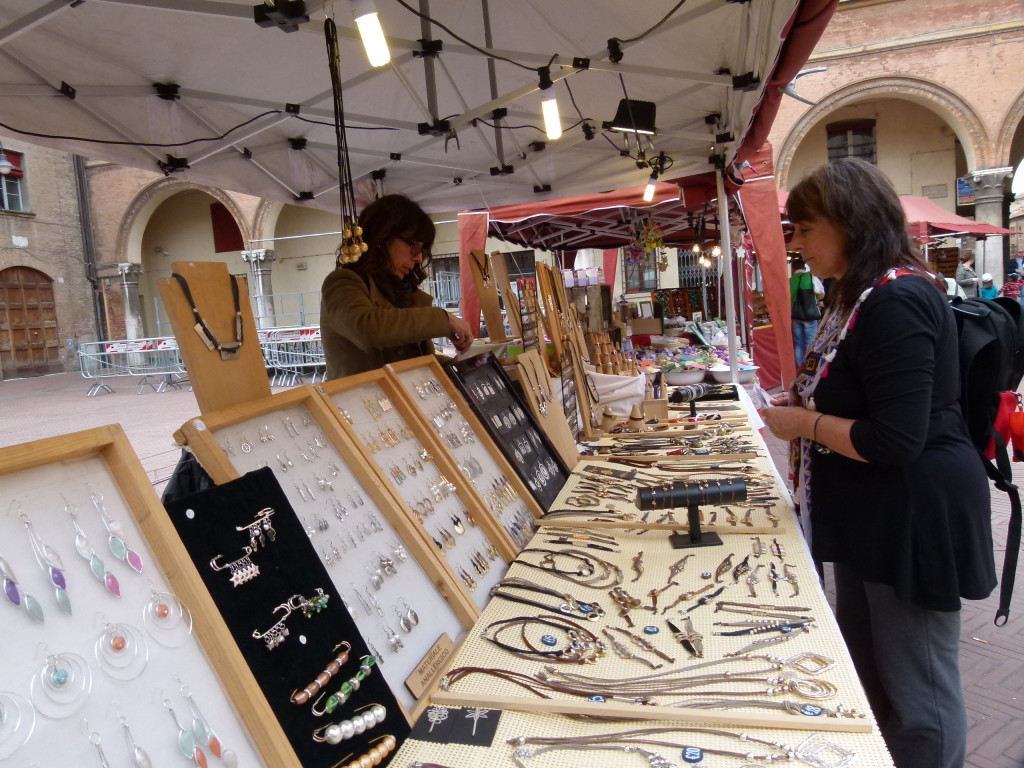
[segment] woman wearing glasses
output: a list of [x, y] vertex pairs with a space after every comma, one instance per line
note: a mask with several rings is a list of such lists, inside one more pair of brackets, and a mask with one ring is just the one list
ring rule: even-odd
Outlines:
[[328, 378], [339, 378], [379, 368], [389, 363], [433, 353], [432, 338], [450, 337], [459, 353], [468, 350], [474, 338], [467, 321], [432, 305], [432, 296], [418, 288], [427, 276], [424, 267], [429, 261], [435, 230], [433, 222], [416, 203], [401, 195], [387, 195], [366, 206], [359, 218], [367, 250], [358, 261], [340, 266], [327, 276], [322, 286], [321, 329]]

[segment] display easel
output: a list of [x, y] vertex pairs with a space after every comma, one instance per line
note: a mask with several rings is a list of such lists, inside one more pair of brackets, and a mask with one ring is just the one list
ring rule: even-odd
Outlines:
[[532, 414], [547, 436], [565, 464], [571, 469], [575, 467], [580, 457], [562, 409], [561, 395], [552, 383], [547, 367], [536, 350], [531, 349], [517, 356], [515, 361], [526, 402]]
[[491, 342], [502, 342], [508, 339], [505, 333], [498, 293], [498, 276], [494, 273], [490, 257], [483, 250], [470, 250], [469, 262], [481, 309], [484, 316], [488, 332], [488, 336]]
[[[152, 692], [157, 688], [184, 713], [189, 705], [179, 698], [175, 674], [188, 684], [227, 749], [235, 751], [240, 765], [262, 764], [295, 768], [302, 767], [196, 570], [120, 425], [114, 424], [0, 449], [0, 479], [9, 516], [0, 520], [0, 538], [4, 543], [4, 557], [21, 578], [24, 590], [38, 595], [45, 614], [43, 623], [34, 623], [4, 601], [4, 638], [0, 640], [0, 689], [28, 688], [33, 669], [43, 670], [47, 657], [73, 653], [86, 661], [58, 691], [65, 701], [87, 672], [93, 682], [72, 713], [37, 718], [31, 741], [18, 752], [23, 762], [45, 765], [93, 765], [97, 753], [81, 726], [83, 716], [114, 757], [125, 738], [112, 700], [118, 700], [137, 740], [151, 755], [173, 752], [176, 737], [166, 710]], [[8, 505], [17, 501], [54, 557], [59, 555], [73, 613], [61, 613], [39, 584], [40, 575], [21, 522]], [[124, 626], [129, 648], [149, 647], [136, 677], [125, 674], [110, 679], [99, 671], [94, 651], [105, 626]], [[180, 645], [169, 646], [154, 639], [146, 623], [144, 604], [160, 593], [169, 607], [181, 602], [191, 613], [194, 639], [186, 634]], [[136, 574], [112, 553], [93, 495], [119, 529], [120, 540], [138, 556], [142, 571]], [[4, 737], [20, 723], [14, 709], [5, 713]], [[92, 561], [74, 550], [94, 552]], [[0, 753], [0, 763], [7, 764], [7, 754]]]
[[517, 296], [512, 290], [504, 252], [495, 251], [490, 254], [491, 273], [497, 285], [504, 306], [506, 318], [513, 338], [520, 338], [522, 334], [522, 329]]
[[159, 291], [201, 412], [206, 413], [269, 396], [271, 392], [244, 276], [229, 276], [226, 263], [218, 262], [172, 262], [171, 269], [186, 280], [199, 314], [212, 334], [223, 345], [236, 340], [236, 313], [231, 281], [238, 283], [242, 342], [235, 357], [226, 359], [196, 331], [197, 318], [178, 281], [173, 276], [159, 280]]
[[[389, 492], [390, 486], [351, 441], [320, 394], [309, 386], [300, 386], [269, 397], [192, 419], [183, 426], [175, 438], [187, 444], [217, 484], [228, 482], [264, 463], [272, 467], [289, 504], [307, 527], [307, 532], [335, 585], [335, 592], [342, 595], [356, 611], [362, 598], [350, 588], [365, 576], [364, 567], [399, 540], [418, 567], [413, 572], [408, 562], [396, 566], [410, 581], [408, 589], [435, 590], [443, 600], [409, 598], [421, 615], [417, 638], [430, 631], [429, 644], [444, 633], [457, 643], [480, 614], [473, 598], [422, 530], [404, 498]], [[427, 696], [412, 698], [402, 689], [405, 676], [428, 651], [429, 646], [417, 657], [412, 647], [388, 659], [382, 670], [411, 724], [428, 704]], [[379, 621], [376, 614], [365, 620], [362, 613], [352, 614], [364, 637], [370, 640]], [[336, 559], [331, 549], [346, 546], [345, 530], [357, 533], [360, 540]], [[384, 518], [379, 534], [365, 526], [375, 513]], [[389, 578], [378, 596], [385, 605], [392, 583]], [[441, 669], [429, 676], [427, 689], [435, 687]], [[332, 528], [319, 533], [318, 520]], [[326, 438], [330, 446], [319, 446], [313, 441]], [[407, 645], [415, 638], [406, 634]]]

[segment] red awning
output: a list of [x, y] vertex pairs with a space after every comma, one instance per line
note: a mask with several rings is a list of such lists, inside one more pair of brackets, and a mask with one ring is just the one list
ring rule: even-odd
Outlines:
[[[699, 215], [716, 197], [714, 173], [702, 173], [697, 175], [658, 184], [654, 199], [648, 204], [641, 199], [645, 187], [635, 187], [601, 193], [489, 209], [489, 232], [491, 236], [533, 248], [552, 250], [577, 250], [583, 248], [617, 248], [633, 243], [633, 222], [638, 216], [651, 219], [660, 226], [666, 245], [691, 243], [694, 238]], [[706, 237], [713, 240], [719, 236], [714, 223], [705, 219]]]
[[[908, 232], [912, 237], [923, 238], [933, 234], [967, 234], [981, 239], [989, 235], [1012, 235], [1014, 231], [983, 222], [980, 222], [953, 214], [938, 205], [928, 198], [913, 196], [899, 196], [908, 222]], [[778, 188], [777, 193], [780, 213], [784, 218], [788, 193]]]

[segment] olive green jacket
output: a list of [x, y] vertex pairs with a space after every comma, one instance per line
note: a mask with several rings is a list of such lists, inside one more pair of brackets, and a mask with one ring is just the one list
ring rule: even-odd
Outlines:
[[389, 363], [433, 353], [432, 339], [447, 336], [450, 332], [449, 314], [443, 309], [431, 306], [433, 298], [425, 292], [417, 290], [413, 296], [414, 307], [398, 309], [386, 299], [372, 279], [368, 282], [351, 269], [336, 269], [327, 276], [322, 287], [320, 326], [329, 379], [344, 377], [379, 368]]

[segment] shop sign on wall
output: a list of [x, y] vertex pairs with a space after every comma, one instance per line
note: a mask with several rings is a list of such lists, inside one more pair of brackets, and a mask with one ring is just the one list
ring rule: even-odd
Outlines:
[[956, 206], [970, 205], [974, 205], [974, 190], [972, 181], [967, 177], [961, 177], [957, 179], [957, 197]]

